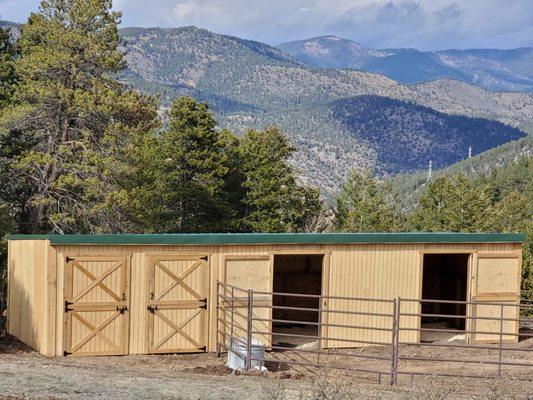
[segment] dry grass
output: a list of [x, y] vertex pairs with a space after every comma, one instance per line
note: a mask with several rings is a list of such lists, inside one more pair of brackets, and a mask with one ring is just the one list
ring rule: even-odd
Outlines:
[[508, 380], [499, 380], [489, 379], [487, 380], [478, 382], [479, 390], [480, 394], [472, 397], [473, 400], [533, 400], [533, 392], [528, 392], [523, 382]]
[[442, 379], [435, 376], [425, 376], [418, 379], [408, 390], [402, 399], [409, 400], [446, 400], [456, 398], [462, 387], [458, 379]]
[[294, 390], [289, 390], [285, 382], [278, 380], [271, 380], [262, 384], [262, 400], [374, 400], [533, 400], [533, 393], [528, 393], [524, 386], [519, 382], [514, 381], [489, 379], [476, 381], [466, 385], [464, 380], [445, 378], [430, 376], [420, 378], [411, 386], [401, 386], [390, 387], [382, 385], [373, 385], [369, 386], [357, 385], [349, 382], [344, 378], [328, 372], [314, 378], [295, 393]]

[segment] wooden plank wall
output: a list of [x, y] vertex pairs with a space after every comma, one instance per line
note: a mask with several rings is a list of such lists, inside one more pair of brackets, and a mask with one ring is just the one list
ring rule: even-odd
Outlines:
[[[330, 296], [337, 296], [378, 299], [393, 299], [399, 296], [415, 298], [419, 290], [420, 281], [418, 263], [418, 250], [421, 245], [371, 244], [338, 246], [331, 254], [330, 285], [329, 290]], [[362, 341], [358, 344], [363, 346], [367, 342], [374, 342], [391, 343], [391, 332], [376, 330], [371, 328], [392, 329], [392, 318], [383, 316], [356, 315], [330, 313], [327, 318], [330, 324], [351, 325], [369, 328], [367, 329], [339, 328], [330, 328], [328, 337]], [[363, 313], [393, 314], [393, 304], [370, 301], [332, 300], [327, 307], [331, 310], [346, 310]], [[358, 343], [329, 340], [327, 346], [338, 347], [352, 347]], [[417, 339], [409, 332], [403, 332], [401, 340]], [[413, 321], [403, 321], [408, 326]]]
[[46, 346], [47, 324], [47, 304], [46, 300], [47, 284], [47, 270], [49, 242], [45, 240], [34, 240], [30, 241], [10, 241], [8, 259], [8, 333], [18, 338], [24, 343], [45, 354], [49, 350]]
[[[95, 255], [126, 255], [130, 257], [131, 273], [130, 318], [130, 339], [129, 350], [130, 354], [142, 354], [148, 351], [146, 336], [147, 313], [146, 306], [148, 296], [147, 265], [146, 255], [168, 253], [211, 254], [209, 280], [210, 289], [209, 306], [209, 330], [208, 351], [214, 351], [216, 343], [216, 279], [223, 280], [223, 264], [224, 256], [244, 256], [255, 255], [259, 256], [288, 253], [299, 254], [322, 252], [328, 254], [330, 282], [324, 282], [324, 291], [334, 296], [389, 298], [401, 297], [419, 298], [421, 294], [421, 251], [475, 252], [472, 262], [477, 263], [476, 252], [501, 253], [519, 252], [519, 245], [510, 244], [355, 244], [353, 245], [238, 245], [216, 246], [156, 246], [118, 245], [106, 246], [97, 245], [83, 246], [56, 246], [57, 271], [55, 331], [55, 354], [63, 354], [63, 299], [64, 261], [66, 256]], [[353, 337], [363, 340], [390, 342], [389, 333], [369, 330], [359, 330], [357, 334], [351, 333], [345, 328], [331, 328], [328, 337]], [[329, 317], [329, 323], [347, 323], [368, 326], [387, 327], [390, 323], [388, 318], [343, 316]], [[371, 303], [367, 306], [357, 305], [350, 305], [345, 301], [335, 300], [326, 305], [331, 309], [340, 307], [362, 311], [390, 312], [390, 305]], [[414, 341], [418, 339], [416, 332], [402, 332], [401, 341]], [[415, 317], [403, 320], [402, 324], [417, 326], [419, 320]], [[408, 310], [418, 311], [417, 306], [411, 305]], [[336, 343], [332, 341], [328, 345], [343, 346], [340, 342]], [[475, 274], [472, 270], [471, 280], [475, 280]]]
[[[233, 256], [223, 256], [222, 265], [222, 281], [239, 288], [245, 288], [263, 292], [272, 292], [272, 264], [269, 255], [235, 255]], [[234, 302], [234, 311], [233, 319], [234, 327], [233, 336], [238, 337], [245, 337], [247, 324], [247, 293], [233, 289], [233, 297], [239, 299], [236, 304]], [[271, 319], [271, 309], [258, 307], [258, 305], [272, 305], [272, 296], [266, 295], [255, 294], [253, 300], [254, 307], [253, 312], [253, 318]], [[252, 329], [254, 331], [267, 333], [271, 331], [271, 323], [257, 320], [253, 322]], [[258, 340], [265, 345], [271, 345], [271, 337], [267, 334], [254, 334], [253, 338]], [[224, 321], [231, 321], [230, 313], [226, 316], [222, 316]], [[219, 328], [228, 333], [223, 325]], [[231, 297], [231, 292], [223, 294]]]
[[[422, 256], [424, 252], [472, 253], [472, 265], [477, 265], [477, 253], [516, 254], [521, 250], [517, 244], [502, 244], [366, 244], [338, 246], [332, 250], [330, 275], [331, 275], [329, 292], [330, 296], [340, 296], [384, 299], [405, 298], [418, 299], [422, 297]], [[346, 338], [363, 342], [391, 343], [391, 332], [376, 330], [371, 328], [391, 328], [391, 318], [361, 315], [329, 314], [329, 323], [363, 326], [370, 329], [331, 328], [328, 337]], [[357, 302], [345, 300], [330, 301], [329, 308], [365, 312], [391, 314], [393, 305], [374, 302]], [[405, 316], [400, 319], [400, 325], [405, 328], [418, 328], [420, 321], [419, 317]], [[400, 332], [400, 341], [416, 343], [419, 339], [419, 332], [405, 330]], [[403, 301], [400, 306], [403, 313], [420, 313], [419, 303]], [[327, 346], [340, 347], [349, 347], [354, 344], [340, 341], [330, 341]], [[476, 268], [471, 268], [469, 281], [475, 281]], [[511, 275], [510, 279], [517, 279], [515, 275]]]

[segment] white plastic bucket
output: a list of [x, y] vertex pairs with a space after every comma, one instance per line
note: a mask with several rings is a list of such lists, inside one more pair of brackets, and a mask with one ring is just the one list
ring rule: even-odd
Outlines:
[[[233, 370], [245, 370], [246, 364], [245, 360], [247, 355], [247, 338], [228, 338], [228, 349], [227, 366]], [[264, 370], [264, 363], [265, 349], [263, 343], [256, 339], [252, 339], [251, 358], [251, 369]]]

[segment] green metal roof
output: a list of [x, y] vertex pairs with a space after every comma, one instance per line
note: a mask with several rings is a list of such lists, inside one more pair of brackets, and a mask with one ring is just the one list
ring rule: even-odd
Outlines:
[[53, 234], [47, 235], [10, 235], [9, 240], [49, 240], [54, 245], [100, 245], [104, 244], [111, 245], [118, 245], [122, 244], [133, 245], [145, 244], [158, 245], [218, 245], [241, 244], [337, 244], [360, 243], [522, 243], [525, 239], [525, 235], [520, 233], [437, 233], [414, 232], [410, 233], [233, 233], [179, 234], [105, 234], [83, 235], [70, 234], [66, 235]]

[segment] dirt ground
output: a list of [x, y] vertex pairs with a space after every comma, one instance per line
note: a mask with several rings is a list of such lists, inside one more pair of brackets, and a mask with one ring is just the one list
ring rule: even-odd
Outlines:
[[[354, 375], [344, 374], [339, 375], [332, 371], [305, 369], [263, 373], [233, 374], [225, 366], [225, 358], [216, 358], [214, 354], [107, 357], [51, 358], [42, 357], [16, 340], [8, 338], [0, 340], [0, 399], [169, 399], [236, 399], [265, 400], [300, 399], [308, 400], [329, 399], [343, 400], [352, 399], [371, 399], [375, 400], [410, 399], [533, 399], [533, 387], [532, 382], [519, 382], [514, 380], [496, 381], [465, 380], [460, 383], [454, 379], [434, 381], [417, 380], [414, 385], [401, 385], [393, 388], [384, 383], [380, 385], [361, 378], [361, 374]], [[449, 395], [438, 394], [439, 390]], [[374, 350], [366, 349], [368, 354]]]

